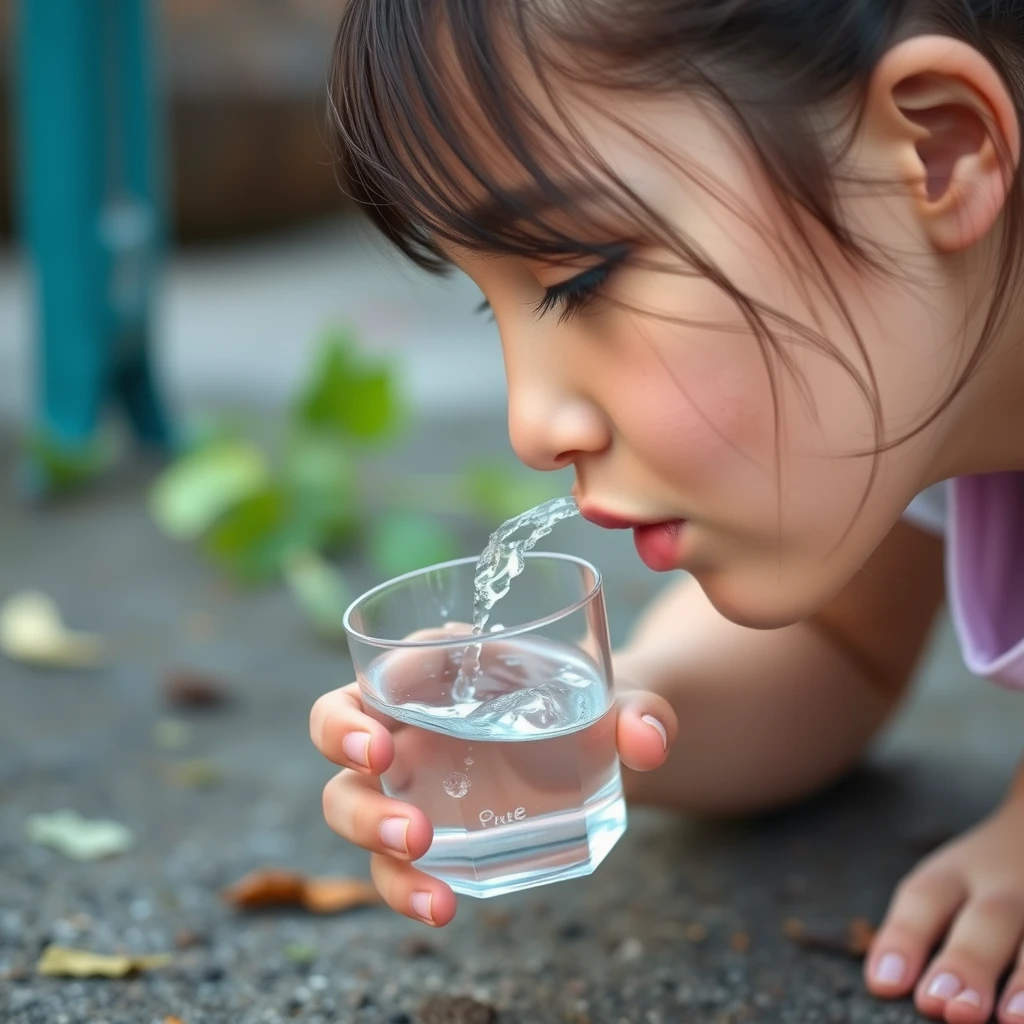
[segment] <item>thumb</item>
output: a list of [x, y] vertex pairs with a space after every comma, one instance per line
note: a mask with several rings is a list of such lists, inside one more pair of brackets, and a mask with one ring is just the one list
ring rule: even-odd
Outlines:
[[627, 767], [639, 771], [649, 771], [661, 766], [667, 758], [668, 752], [678, 733], [678, 721], [674, 710], [665, 699], [653, 693], [644, 691], [630, 691], [618, 697], [617, 744], [620, 758]]

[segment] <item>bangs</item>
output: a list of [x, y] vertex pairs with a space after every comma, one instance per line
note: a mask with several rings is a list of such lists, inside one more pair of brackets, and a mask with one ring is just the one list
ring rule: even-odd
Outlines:
[[[432, 272], [443, 272], [451, 263], [445, 249], [551, 258], [573, 254], [604, 254], [608, 248], [567, 234], [567, 213], [589, 197], [607, 197], [608, 175], [571, 126], [542, 69], [552, 59], [535, 44], [535, 36], [551, 40], [554, 28], [534, 7], [515, 0], [350, 0], [340, 25], [330, 70], [331, 124], [343, 189], [406, 256]], [[537, 84], [546, 115], [522, 86], [524, 77]], [[583, 159], [569, 159], [569, 138]]]

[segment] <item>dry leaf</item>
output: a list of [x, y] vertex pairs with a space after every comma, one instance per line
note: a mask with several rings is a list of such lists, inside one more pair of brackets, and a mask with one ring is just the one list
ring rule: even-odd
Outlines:
[[95, 860], [121, 853], [129, 849], [134, 843], [134, 836], [128, 828], [118, 822], [106, 820], [87, 820], [70, 810], [63, 810], [51, 814], [31, 816], [26, 823], [26, 834], [31, 841], [54, 848], [73, 859], [83, 861]]
[[314, 913], [335, 913], [380, 902], [380, 896], [369, 882], [353, 879], [310, 878], [301, 874], [280, 870], [265, 870], [251, 873], [222, 894], [225, 901], [241, 910], [273, 906], [301, 906]]
[[47, 594], [35, 591], [26, 591], [13, 595], [0, 608], [0, 649], [14, 660], [37, 666], [79, 668], [94, 668], [104, 660], [105, 644], [101, 637], [93, 634], [72, 632], [64, 626], [58, 606]]
[[165, 701], [172, 706], [198, 708], [213, 708], [223, 706], [231, 701], [231, 690], [223, 680], [200, 672], [188, 670], [176, 670], [165, 677], [163, 683], [163, 693]]
[[490, 1005], [465, 996], [435, 995], [428, 998], [420, 1007], [419, 1016], [423, 1024], [491, 1024], [496, 1018], [496, 1010]]
[[103, 977], [116, 978], [125, 977], [138, 972], [159, 969], [169, 965], [173, 958], [165, 954], [142, 956], [103, 955], [73, 948], [51, 945], [45, 949], [36, 967], [38, 974], [59, 977]]
[[845, 929], [837, 927], [810, 928], [800, 920], [789, 918], [783, 924], [783, 933], [799, 946], [812, 951], [842, 955], [859, 959], [865, 955], [874, 937], [874, 928], [865, 918], [856, 918], [849, 922]]
[[169, 1015], [164, 1018], [164, 1024], [185, 1024], [179, 1017]]

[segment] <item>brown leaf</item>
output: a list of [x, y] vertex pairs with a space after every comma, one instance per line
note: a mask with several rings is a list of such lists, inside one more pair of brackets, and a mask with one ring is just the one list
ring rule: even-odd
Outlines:
[[335, 913], [362, 906], [374, 905], [382, 900], [376, 889], [368, 882], [352, 879], [311, 879], [306, 882], [303, 901], [307, 909], [315, 913]]
[[163, 695], [166, 702], [172, 706], [181, 707], [208, 708], [220, 707], [229, 703], [232, 698], [230, 687], [223, 680], [200, 672], [182, 669], [173, 671], [166, 676], [163, 682]]
[[177, 1017], [171, 1015], [167, 1015], [164, 1019], [164, 1024], [184, 1024], [184, 1021]]
[[274, 906], [301, 906], [313, 913], [336, 913], [380, 902], [380, 897], [375, 888], [368, 882], [356, 879], [310, 878], [299, 873], [272, 869], [252, 873], [222, 893], [224, 901], [240, 909], [251, 909]]
[[491, 1024], [496, 1018], [496, 1010], [491, 1006], [467, 997], [455, 997], [436, 995], [427, 999], [420, 1008], [419, 1013], [421, 1024]]

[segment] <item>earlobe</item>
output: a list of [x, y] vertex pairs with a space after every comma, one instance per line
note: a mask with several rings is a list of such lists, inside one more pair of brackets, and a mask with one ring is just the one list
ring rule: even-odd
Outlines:
[[1020, 129], [1015, 104], [1007, 87], [990, 63], [970, 45], [947, 37], [923, 35], [897, 45], [878, 63], [869, 91], [867, 114], [888, 146], [896, 148], [898, 170], [915, 199], [922, 226], [935, 248], [946, 253], [964, 250], [974, 245], [997, 224], [1014, 182], [1020, 155]]

